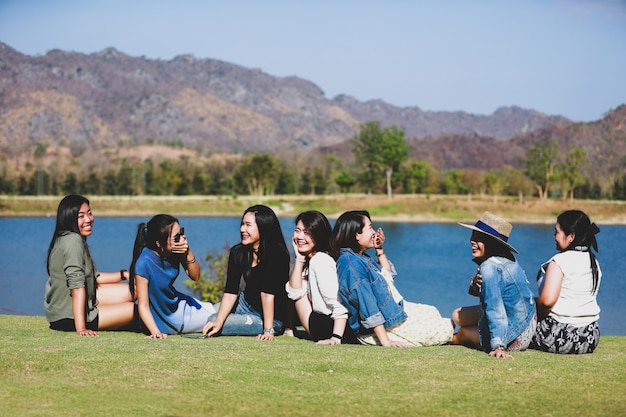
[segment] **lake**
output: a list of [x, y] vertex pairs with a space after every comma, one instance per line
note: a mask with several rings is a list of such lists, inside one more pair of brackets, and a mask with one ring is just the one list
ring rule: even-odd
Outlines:
[[[472, 261], [469, 243], [470, 230], [454, 224], [427, 224], [379, 222], [374, 218], [374, 227], [383, 227], [386, 237], [385, 250], [398, 270], [397, 287], [407, 300], [436, 306], [448, 318], [453, 309], [459, 306], [476, 304], [477, 299], [466, 294], [469, 278], [474, 274], [476, 267]], [[43, 315], [43, 296], [46, 279], [45, 259], [55, 222], [53, 217], [31, 218], [0, 218], [0, 314]], [[603, 273], [598, 299], [601, 309], [600, 327], [603, 335], [626, 335], [626, 305], [623, 300], [626, 293], [626, 250], [620, 243], [626, 236], [626, 226], [600, 225], [601, 233], [597, 235], [600, 250], [598, 256]], [[138, 224], [148, 218], [117, 218], [97, 217], [93, 234], [88, 241], [98, 269], [102, 271], [115, 271], [128, 268], [132, 257], [132, 248]], [[184, 227], [191, 246], [199, 260], [210, 251], [219, 250], [239, 242], [239, 217], [184, 217], [179, 220]], [[527, 273], [533, 292], [537, 293], [535, 278], [539, 265], [554, 254], [553, 225], [515, 225], [509, 242], [519, 250], [518, 261]], [[288, 241], [294, 228], [293, 219], [281, 219], [283, 231]], [[183, 281], [184, 272], [175, 286], [181, 291], [189, 292]]]

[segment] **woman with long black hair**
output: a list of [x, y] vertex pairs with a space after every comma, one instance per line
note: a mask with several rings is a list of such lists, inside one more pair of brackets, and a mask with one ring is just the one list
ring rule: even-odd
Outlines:
[[203, 332], [206, 336], [223, 335], [255, 335], [258, 340], [273, 341], [275, 335], [282, 334], [287, 314], [287, 299], [285, 285], [289, 278], [289, 269], [290, 263], [289, 254], [277, 216], [271, 208], [263, 205], [255, 205], [245, 210], [240, 223], [241, 242], [230, 249], [225, 292], [221, 301], [217, 315], [204, 327]]
[[578, 354], [592, 353], [599, 343], [600, 333], [598, 324], [600, 309], [596, 299], [602, 275], [599, 263], [591, 249], [597, 251], [598, 247], [595, 235], [600, 231], [584, 212], [577, 210], [569, 210], [560, 214], [557, 219], [554, 236], [556, 247], [560, 252], [542, 265], [538, 275], [539, 296], [537, 300], [539, 319], [536, 332], [530, 347], [552, 353]]
[[81, 195], [67, 195], [60, 202], [57, 211], [55, 229], [48, 250], [46, 266], [49, 277], [45, 287], [44, 310], [51, 329], [62, 331], [76, 331], [79, 336], [97, 336], [97, 330], [112, 330], [132, 324], [134, 313], [134, 302], [126, 280], [128, 272], [124, 270], [117, 272], [98, 272], [87, 244], [87, 238], [92, 234], [95, 220], [88, 199]]

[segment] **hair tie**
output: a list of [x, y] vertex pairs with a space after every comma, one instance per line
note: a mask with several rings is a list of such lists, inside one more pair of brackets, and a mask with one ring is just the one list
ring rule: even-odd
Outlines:
[[590, 226], [590, 230], [593, 235], [594, 235], [600, 232], [600, 230], [596, 224], [594, 223], [593, 222]]

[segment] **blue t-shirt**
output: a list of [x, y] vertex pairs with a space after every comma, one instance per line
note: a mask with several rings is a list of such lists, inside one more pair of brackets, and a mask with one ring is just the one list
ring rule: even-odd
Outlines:
[[179, 273], [179, 263], [172, 264], [168, 259], [162, 259], [158, 255], [148, 248], [144, 248], [137, 261], [135, 267], [135, 274], [148, 279], [148, 291], [150, 308], [154, 319], [160, 331], [164, 333], [181, 333], [184, 321], [184, 308], [179, 308], [180, 301], [185, 300], [187, 305], [191, 305], [197, 308], [201, 308], [198, 302], [192, 297], [181, 293], [174, 288], [174, 283]]

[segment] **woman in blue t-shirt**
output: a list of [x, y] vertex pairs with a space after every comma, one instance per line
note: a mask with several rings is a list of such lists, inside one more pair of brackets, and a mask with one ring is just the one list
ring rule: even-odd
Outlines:
[[201, 331], [211, 315], [216, 312], [212, 304], [203, 302], [178, 291], [173, 287], [181, 265], [190, 279], [197, 281], [200, 276], [200, 268], [184, 234], [184, 230], [175, 217], [165, 214], [155, 215], [148, 223], [141, 223], [138, 227], [130, 270], [130, 288], [136, 292], [139, 314], [151, 338], [164, 339], [170, 334], [192, 333]]

